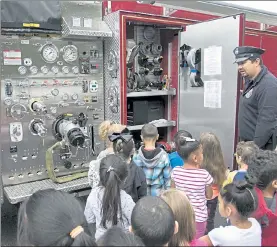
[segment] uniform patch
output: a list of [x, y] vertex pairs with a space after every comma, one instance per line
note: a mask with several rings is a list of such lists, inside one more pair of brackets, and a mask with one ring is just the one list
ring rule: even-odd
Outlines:
[[236, 56], [239, 52], [237, 47], [234, 52], [234, 53]]
[[248, 92], [247, 93], [245, 96], [246, 98], [250, 98], [251, 97], [253, 93], [253, 89], [252, 89]]

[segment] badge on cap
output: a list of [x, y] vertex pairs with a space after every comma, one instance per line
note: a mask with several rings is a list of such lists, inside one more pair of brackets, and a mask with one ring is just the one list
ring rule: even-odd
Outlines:
[[253, 89], [251, 89], [245, 96], [246, 98], [250, 98], [251, 97], [253, 93]]
[[236, 48], [234, 52], [234, 53], [236, 56], [239, 52], [238, 48]]

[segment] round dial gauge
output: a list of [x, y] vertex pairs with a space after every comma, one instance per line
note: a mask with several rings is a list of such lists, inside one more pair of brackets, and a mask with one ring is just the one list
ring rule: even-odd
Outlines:
[[55, 88], [51, 90], [51, 94], [54, 96], [57, 96], [59, 94], [59, 90]]
[[38, 73], [38, 69], [37, 66], [34, 66], [30, 67], [30, 70], [33, 75], [34, 75]]
[[63, 57], [64, 61], [68, 63], [76, 61], [78, 57], [78, 50], [76, 46], [72, 45], [68, 45], [63, 48]]
[[78, 95], [79, 94], [75, 93], [71, 95], [72, 100], [77, 100], [78, 99]]
[[62, 100], [67, 101], [69, 99], [69, 95], [66, 93], [65, 92], [62, 96]]
[[42, 57], [47, 63], [53, 63], [57, 60], [59, 56], [59, 52], [56, 46], [52, 44], [47, 44], [43, 46], [41, 51]]
[[47, 74], [49, 71], [47, 67], [46, 66], [42, 66], [44, 67], [41, 67], [41, 70], [43, 74]]
[[57, 74], [59, 72], [59, 68], [57, 66], [53, 66], [51, 70], [52, 70], [53, 73]]
[[62, 72], [66, 74], [70, 73], [69, 72], [69, 67], [67, 66], [63, 66], [62, 68]]
[[9, 97], [4, 99], [4, 104], [8, 106], [10, 106], [11, 105], [13, 101], [12, 102], [12, 98]]
[[75, 67], [72, 67], [72, 71], [74, 74], [78, 74], [79, 72], [79, 68], [77, 66], [73, 66]]
[[22, 66], [21, 65], [18, 69], [18, 72], [21, 74], [19, 75], [24, 75], [28, 72], [27, 71], [26, 67]]

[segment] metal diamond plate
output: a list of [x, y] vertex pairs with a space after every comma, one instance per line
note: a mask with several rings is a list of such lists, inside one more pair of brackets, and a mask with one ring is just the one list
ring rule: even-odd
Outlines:
[[[113, 37], [108, 39], [104, 41], [104, 47], [105, 51], [104, 58], [104, 64], [105, 68], [108, 68], [108, 57], [110, 53], [110, 51], [116, 51], [117, 54], [120, 54], [120, 15], [118, 11], [113, 13], [112, 13], [104, 17], [104, 20], [114, 34]], [[110, 74], [108, 69], [104, 69], [104, 80], [105, 102], [105, 119], [113, 121], [120, 123], [120, 108], [119, 106], [119, 111], [117, 113], [113, 113], [109, 106], [108, 91], [109, 93], [111, 87], [115, 87], [119, 89], [119, 93], [120, 92], [120, 85], [121, 77], [119, 72], [121, 69], [120, 62], [119, 65], [116, 78], [112, 78]], [[120, 98], [120, 94], [119, 94], [119, 98], [118, 102], [121, 102]]]
[[11, 204], [16, 204], [23, 201], [28, 198], [35, 192], [39, 190], [47, 189], [52, 188], [58, 190], [60, 190], [66, 192], [71, 192], [83, 189], [90, 189], [90, 188], [87, 177], [79, 179], [76, 180], [61, 184], [57, 184], [52, 181], [51, 179], [47, 179], [45, 180], [26, 183], [17, 185], [4, 187], [4, 191], [8, 199]]
[[113, 34], [107, 25], [102, 19], [102, 3], [91, 2], [71, 1], [61, 1], [62, 6], [63, 18], [62, 29], [62, 33], [63, 37], [71, 38], [75, 37], [76, 38], [80, 36], [93, 37], [112, 37]]

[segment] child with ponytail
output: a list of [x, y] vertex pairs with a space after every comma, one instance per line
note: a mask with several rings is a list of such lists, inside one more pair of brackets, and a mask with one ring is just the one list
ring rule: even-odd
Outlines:
[[106, 231], [106, 230], [115, 225], [121, 227], [127, 231], [131, 223], [131, 215], [133, 208], [135, 204], [131, 196], [121, 189], [126, 179], [128, 174], [128, 170], [127, 165], [122, 158], [114, 154], [110, 154], [105, 157], [101, 160], [99, 173], [100, 175], [100, 182], [99, 186], [93, 188], [90, 193], [88, 197], [84, 213], [88, 223], [96, 223], [96, 232], [95, 237], [97, 241]]
[[142, 197], [147, 195], [147, 186], [145, 174], [141, 167], [137, 166], [132, 159], [132, 157], [135, 151], [135, 144], [132, 136], [129, 130], [126, 128], [120, 133], [114, 133], [109, 136], [109, 140], [113, 143], [113, 149], [114, 153], [121, 157], [127, 164], [128, 170], [128, 175], [126, 180], [123, 186], [123, 190], [125, 190], [133, 199], [135, 203]]
[[230, 220], [231, 225], [224, 227], [216, 228], [210, 231], [207, 235], [202, 237], [201, 240], [206, 242], [210, 246], [261, 246], [262, 242], [261, 231], [261, 227], [258, 221], [251, 217], [252, 213], [256, 210], [258, 203], [258, 198], [253, 186], [245, 181], [239, 181], [227, 185], [221, 189], [219, 197], [219, 212], [221, 216]]
[[174, 168], [171, 175], [171, 186], [176, 189], [184, 191], [190, 200], [195, 212], [196, 228], [196, 239], [202, 237], [205, 233], [207, 222], [208, 217], [207, 206], [207, 199], [211, 199], [213, 193], [212, 188], [213, 179], [209, 172], [201, 168], [203, 160], [203, 152], [201, 144], [196, 140], [188, 137], [180, 136], [177, 142], [176, 148], [179, 155], [184, 160], [184, 164], [181, 168], [180, 166]]

